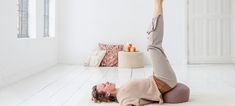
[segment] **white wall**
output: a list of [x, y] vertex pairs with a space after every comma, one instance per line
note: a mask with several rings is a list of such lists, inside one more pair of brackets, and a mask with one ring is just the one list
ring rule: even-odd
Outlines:
[[233, 63], [235, 63], [235, 29], [234, 31], [235, 27], [235, 1], [234, 0], [230, 0], [232, 1], [231, 5], [232, 4], [231, 8], [232, 6], [232, 25], [231, 29], [232, 33], [231, 31], [232, 38], [232, 42], [231, 40], [232, 44], [232, 49], [233, 59]]
[[[131, 42], [135, 44], [140, 51], [145, 51], [146, 53], [146, 64], [150, 63], [148, 55], [146, 51], [147, 46], [146, 31], [151, 21], [152, 16], [153, 12], [153, 0], [60, 0], [57, 7], [64, 7], [62, 8], [57, 8], [59, 12], [59, 24], [57, 30], [60, 36], [59, 41], [59, 62], [62, 63], [78, 64], [82, 64], [85, 57], [96, 47], [99, 42], [109, 43], [113, 43], [117, 44], [119, 43], [126, 44], [127, 42]], [[165, 36], [163, 45], [167, 54], [171, 64], [185, 64], [187, 60], [186, 55], [186, 0], [165, 0], [165, 8], [164, 12], [165, 20]]]
[[57, 42], [56, 38], [45, 38], [39, 37], [36, 39], [25, 39], [17, 40], [16, 19], [16, 0], [4, 0], [0, 1], [0, 15], [1, 13], [0, 22], [0, 75], [0, 87], [11, 83], [26, 77], [32, 74], [43, 70], [56, 64], [57, 62], [58, 55], [57, 54]]

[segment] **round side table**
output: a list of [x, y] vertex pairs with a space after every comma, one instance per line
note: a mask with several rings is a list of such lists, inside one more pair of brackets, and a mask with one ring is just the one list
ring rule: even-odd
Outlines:
[[118, 54], [118, 67], [129, 68], [143, 68], [144, 66], [144, 53], [142, 52], [138, 52], [140, 51], [136, 52], [130, 52], [120, 51]]

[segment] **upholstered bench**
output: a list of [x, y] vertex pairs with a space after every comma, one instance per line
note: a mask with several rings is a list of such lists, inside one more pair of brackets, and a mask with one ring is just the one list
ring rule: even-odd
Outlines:
[[169, 91], [164, 94], [163, 93], [163, 97], [164, 103], [179, 103], [186, 102], [189, 100], [190, 92], [189, 86], [188, 88], [185, 84], [179, 83], [173, 88], [173, 89]]

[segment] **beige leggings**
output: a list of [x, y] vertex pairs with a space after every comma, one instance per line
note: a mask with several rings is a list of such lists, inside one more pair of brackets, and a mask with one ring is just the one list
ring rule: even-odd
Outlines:
[[151, 62], [152, 60], [153, 72], [154, 76], [155, 76], [166, 83], [172, 88], [177, 84], [177, 81], [176, 76], [172, 68], [162, 47], [163, 34], [164, 30], [163, 28], [164, 28], [163, 16], [162, 15], [158, 15], [160, 16], [155, 17], [152, 19], [152, 23], [150, 28], [147, 33], [148, 33], [148, 37], [149, 43], [147, 49], [147, 50], [150, 54]]

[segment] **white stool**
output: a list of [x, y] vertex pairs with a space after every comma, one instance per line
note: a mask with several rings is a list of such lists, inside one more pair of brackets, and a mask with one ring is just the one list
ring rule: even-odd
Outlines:
[[130, 52], [120, 51], [118, 54], [118, 65], [119, 67], [128, 68], [143, 68], [144, 66], [144, 53], [142, 52]]

